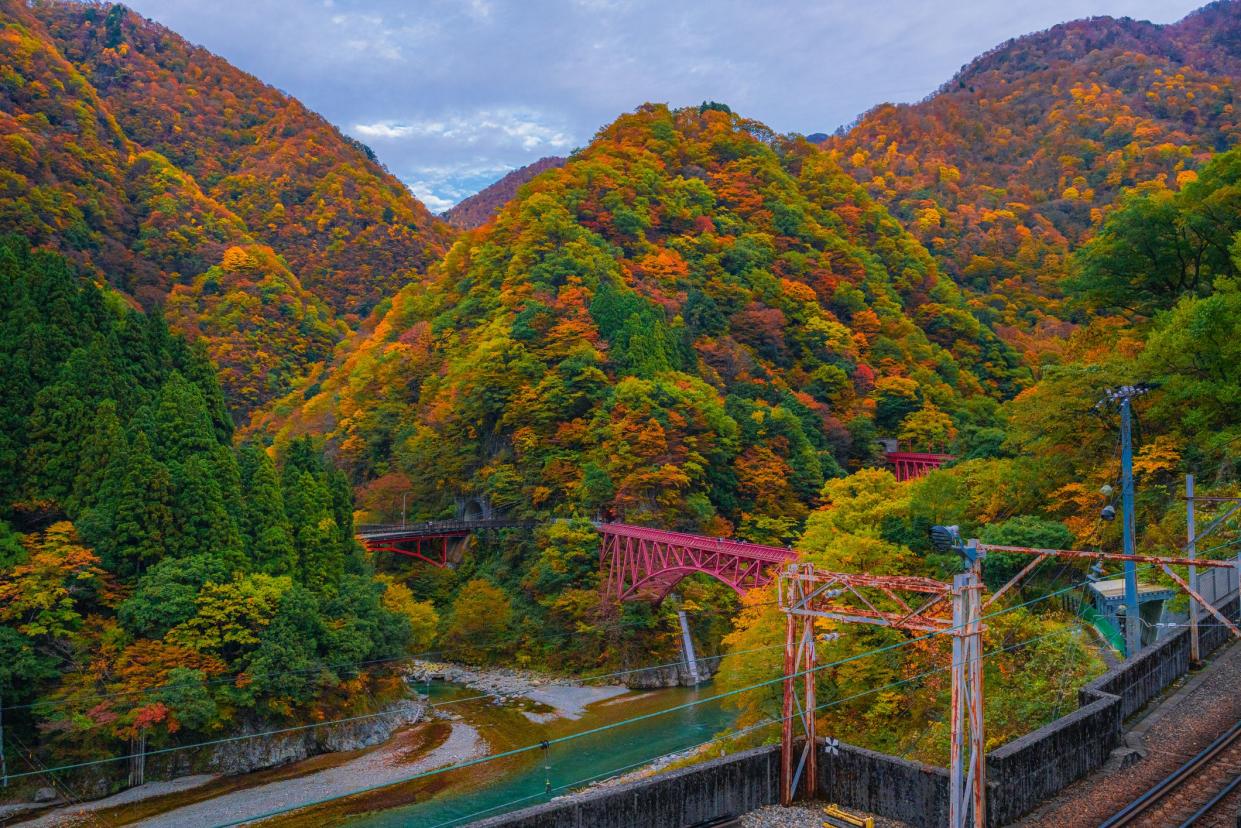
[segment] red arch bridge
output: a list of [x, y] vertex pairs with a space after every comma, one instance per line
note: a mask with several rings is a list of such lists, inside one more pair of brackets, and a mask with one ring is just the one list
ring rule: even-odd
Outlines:
[[[595, 523], [601, 537], [600, 556], [604, 597], [613, 601], [637, 599], [661, 602], [682, 578], [698, 573], [712, 576], [740, 594], [772, 582], [780, 569], [798, 557], [793, 549], [618, 523]], [[405, 525], [357, 526], [357, 536], [368, 551], [393, 553], [415, 558], [436, 566], [445, 566], [458, 560], [465, 540], [475, 533], [508, 528], [531, 528], [535, 523], [494, 519], [438, 521]]]

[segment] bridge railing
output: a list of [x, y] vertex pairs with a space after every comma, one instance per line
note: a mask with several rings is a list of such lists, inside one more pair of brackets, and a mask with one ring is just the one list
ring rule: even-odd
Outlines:
[[528, 528], [537, 525], [531, 521], [521, 521], [506, 519], [481, 519], [479, 520], [447, 520], [400, 524], [355, 524], [355, 534], [362, 539], [408, 538], [463, 534], [491, 529], [512, 528]]
[[720, 538], [619, 523], [597, 523], [596, 526], [601, 533], [655, 542], [671, 544], [700, 550], [717, 551], [732, 555], [775, 563], [789, 562], [797, 557], [796, 551], [790, 548], [749, 543], [744, 541]]

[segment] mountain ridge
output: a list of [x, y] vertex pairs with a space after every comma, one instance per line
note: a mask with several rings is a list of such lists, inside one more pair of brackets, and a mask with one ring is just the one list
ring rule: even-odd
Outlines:
[[503, 205], [513, 198], [521, 186], [541, 172], [562, 166], [568, 159], [558, 156], [547, 156], [509, 172], [495, 182], [463, 200], [441, 214], [447, 222], [461, 230], [475, 229], [490, 220]]
[[[0, 123], [7, 137], [0, 147], [7, 187], [0, 195], [0, 231], [13, 231], [64, 254], [147, 309], [168, 305], [177, 328], [201, 339], [222, 370], [231, 406], [241, 415], [285, 392], [379, 301], [418, 275], [445, 250], [453, 230], [430, 214], [367, 150], [289, 97], [122, 6], [48, 1], [28, 4], [7, 0], [0, 8], [0, 44], [7, 72], [0, 90]], [[266, 271], [249, 295], [225, 263], [231, 251], [246, 253]], [[194, 295], [205, 288], [220, 295]]]
[[971, 306], [1037, 362], [1046, 351], [1046, 333], [1072, 312], [1062, 307], [1061, 281], [1068, 275], [1068, 252], [1083, 240], [1125, 189], [1158, 179], [1175, 190], [1211, 155], [1241, 141], [1234, 107], [1241, 26], [1241, 5], [1219, 1], [1167, 25], [1104, 17], [1073, 21], [1007, 41], [970, 62], [928, 98], [913, 104], [880, 104], [867, 111], [844, 133], [830, 136], [822, 146], [929, 248], [945, 271], [972, 295]]

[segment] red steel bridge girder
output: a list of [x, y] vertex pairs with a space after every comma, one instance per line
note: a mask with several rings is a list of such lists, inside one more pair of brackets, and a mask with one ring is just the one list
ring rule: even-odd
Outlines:
[[606, 523], [599, 526], [601, 538], [601, 563], [604, 570], [604, 593], [606, 598], [616, 602], [637, 598], [660, 601], [687, 575], [698, 573], [707, 574], [726, 584], [739, 594], [771, 583], [782, 566], [796, 559], [797, 554], [794, 550], [624, 524]]
[[952, 455], [920, 452], [889, 452], [885, 454], [886, 461], [892, 466], [895, 477], [899, 481], [904, 481], [919, 478], [938, 468], [947, 462], [956, 458]]
[[468, 532], [461, 533], [380, 540], [363, 539], [363, 545], [369, 553], [386, 552], [418, 559], [438, 567], [446, 567], [449, 562], [449, 545], [470, 536]]

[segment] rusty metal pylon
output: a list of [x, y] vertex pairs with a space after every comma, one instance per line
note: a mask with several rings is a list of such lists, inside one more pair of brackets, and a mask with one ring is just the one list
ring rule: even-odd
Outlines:
[[[952, 637], [951, 739], [949, 820], [951, 828], [985, 828], [985, 746], [983, 709], [981, 561], [975, 555], [966, 571], [956, 576], [951, 584], [920, 577], [838, 573], [821, 570], [807, 563], [789, 565], [778, 581], [778, 604], [786, 615], [786, 636], [780, 778], [781, 803], [790, 805], [800, 784], [804, 795], [812, 798], [816, 792], [817, 768], [815, 745], [815, 618], [851, 623], [865, 623], [921, 633], [950, 633]], [[795, 758], [795, 742], [799, 735], [805, 740], [799, 757]], [[951, 619], [942, 615], [951, 603]]]

